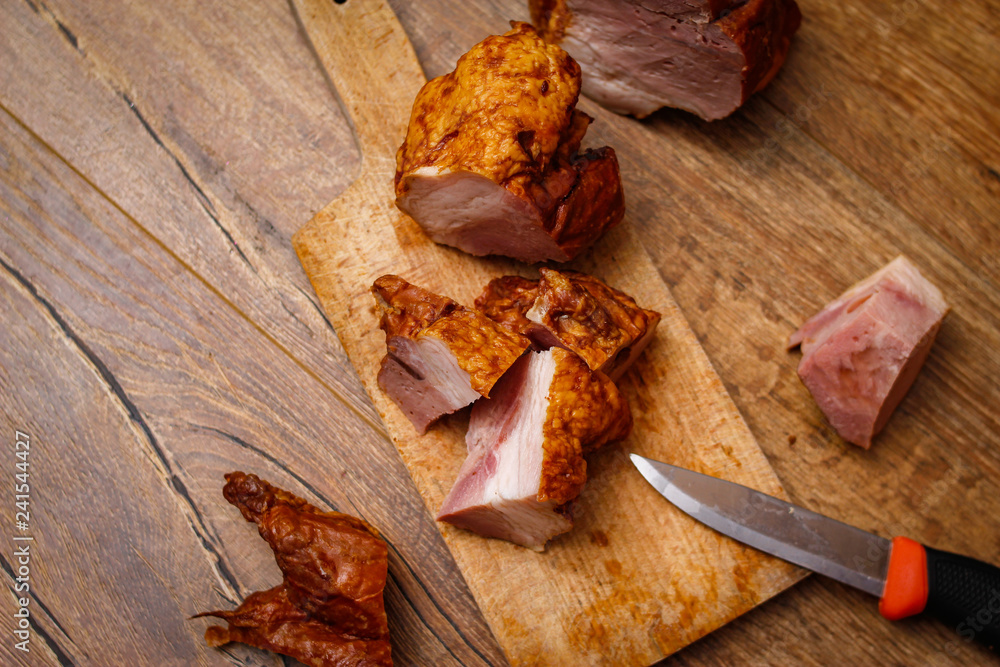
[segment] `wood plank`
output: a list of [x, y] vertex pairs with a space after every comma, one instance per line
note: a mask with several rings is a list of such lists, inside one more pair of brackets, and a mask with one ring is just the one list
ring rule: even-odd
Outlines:
[[[987, 64], [1000, 58], [1000, 36], [996, 29], [996, 8], [989, 2], [911, 4], [818, 3], [804, 7], [813, 18], [804, 24], [792, 76], [785, 77], [767, 94], [788, 118], [887, 197], [946, 245], [961, 245], [967, 256], [991, 265], [993, 276], [1000, 268], [994, 255], [983, 253], [981, 243], [990, 243], [1000, 206], [1000, 180], [996, 175], [1000, 162], [1000, 120], [995, 112], [1000, 102], [1000, 72]], [[877, 222], [884, 210], [878, 205], [857, 210], [859, 217]], [[804, 90], [825, 91], [805, 106]]]
[[[310, 205], [303, 198], [289, 199], [280, 183], [234, 187], [231, 180], [251, 182], [258, 175], [244, 172], [232, 180], [226, 177], [225, 147], [217, 145], [218, 116], [208, 114], [199, 128], [204, 145], [193, 146], [183, 140], [193, 119], [178, 127], [170, 109], [179, 105], [175, 78], [186, 70], [202, 68], [205, 81], [196, 88], [207, 96], [218, 93], [211, 80], [226, 64], [213, 68], [193, 58], [191, 44], [211, 41], [202, 31], [212, 26], [200, 7], [189, 8], [193, 15], [185, 33], [171, 33], [184, 43], [169, 48], [176, 58], [164, 74], [159, 53], [142, 40], [116, 45], [113, 35], [122, 24], [143, 24], [138, 18], [123, 18], [120, 8], [88, 15], [95, 25], [55, 16], [46, 6], [33, 13], [27, 4], [0, 8], [9, 24], [20, 26], [0, 40], [4, 61], [18, 64], [4, 71], [0, 102], [29, 117], [50, 147], [63, 153], [81, 177], [108, 198], [137, 228], [179, 262], [173, 271], [190, 270], [266, 339], [254, 345], [276, 344], [305, 373], [361, 418], [370, 433], [355, 442], [372, 448], [363, 465], [375, 477], [395, 478], [403, 469], [357, 379], [344, 358], [336, 338], [317, 305], [290, 245], [290, 233], [260, 232], [262, 222], [252, 209], [263, 207], [258, 197], [273, 196], [291, 208]], [[376, 524], [393, 539], [394, 607], [411, 609], [398, 614], [403, 645], [427, 661], [445, 648], [455, 655], [440, 659], [468, 664], [503, 663], [502, 655], [404, 472], [398, 493], [373, 498], [391, 520]], [[307, 165], [306, 188], [341, 187], [345, 175], [330, 174], [329, 153], [338, 155], [337, 169], [344, 167], [354, 146], [332, 146], [328, 134], [350, 136], [347, 124], [332, 122], [325, 114], [336, 113], [334, 101], [305, 42], [299, 36], [292, 13], [261, 9], [225, 14], [233, 35], [263, 30], [254, 57], [270, 61], [275, 51], [301, 52], [291, 75], [273, 71], [262, 87], [295, 85], [316, 91], [312, 98], [300, 92], [287, 98], [270, 91], [242, 90], [243, 101], [251, 107], [259, 96], [277, 105], [306, 107], [295, 114], [319, 123], [309, 131], [320, 136], [305, 154], [298, 138], [271, 136], [253, 159], [240, 162], [238, 168], [251, 173], [278, 146], [293, 144], [298, 166]], [[256, 447], [275, 461], [288, 461], [285, 450], [299, 445], [278, 439]], [[259, 112], [238, 129], [268, 136], [269, 115]], [[138, 94], [128, 76], [156, 71], [161, 80], [143, 80], [148, 96]], [[344, 408], [319, 407], [328, 411], [329, 433], [343, 433], [338, 422]], [[256, 443], [253, 427], [248, 432], [219, 434], [237, 443]], [[308, 207], [275, 217], [275, 225], [286, 219], [297, 225]], [[325, 434], [321, 440], [336, 457], [339, 445]], [[260, 400], [270, 400], [271, 387], [257, 384]], [[139, 99], [157, 101], [150, 107], [134, 108]], [[302, 469], [313, 469], [315, 463], [306, 455]], [[60, 88], [67, 79], [75, 82], [70, 90]], [[142, 7], [134, 4], [126, 11], [142, 13]], [[171, 292], [169, 276], [161, 289]], [[245, 377], [249, 369], [230, 371]], [[327, 178], [322, 186], [310, 180]]]
[[315, 301], [289, 243], [292, 232], [320, 206], [309, 203], [317, 192], [323, 202], [347, 186], [358, 156], [351, 133], [287, 6], [238, 7], [222, 4], [210, 10], [192, 4], [185, 13], [152, 1], [121, 6], [114, 3], [4, 3], [0, 8], [0, 22], [16, 27], [0, 39], [0, 58], [9, 65], [0, 72], [0, 105], [27, 123], [38, 136], [175, 255], [332, 389], [353, 409], [378, 425], [370, 403], [364, 400], [333, 333]]
[[[391, 546], [390, 583], [385, 596], [401, 664], [483, 664], [499, 660], [485, 625], [476, 635], [475, 607], [463, 600], [461, 582], [391, 446], [362, 419], [181, 263], [8, 115], [1, 114], [0, 127], [5, 165], [0, 185], [3, 212], [0, 251], [9, 283], [34, 297], [36, 316], [63, 332], [62, 343], [48, 335], [30, 355], [32, 329], [11, 326], [10, 375], [4, 379], [3, 423], [25, 422], [43, 438], [68, 445], [50, 453], [52, 475], [38, 482], [47, 499], [38, 532], [47, 538], [37, 560], [43, 576], [37, 590], [52, 611], [61, 650], [69, 656], [99, 656], [102, 663], [140, 664], [147, 655], [177, 656], [178, 664], [211, 664], [226, 656], [204, 645], [201, 634], [208, 621], [187, 621], [189, 615], [208, 608], [231, 608], [249, 592], [273, 585], [281, 577], [265, 544], [221, 497], [222, 474], [245, 468], [320, 505], [362, 516], [379, 527]], [[274, 662], [277, 658], [243, 647], [228, 647], [227, 654]], [[76, 375], [60, 376], [67, 347], [78, 358]], [[13, 378], [35, 374], [40, 384], [15, 387]], [[101, 388], [113, 395], [102, 403], [91, 394]], [[119, 415], [117, 428], [106, 414]], [[6, 318], [25, 312], [18, 306]]]
[[[30, 277], [40, 268], [32, 265], [62, 258], [21, 256], [6, 235], [26, 236], [31, 224], [45, 225], [48, 215], [32, 204], [49, 180], [42, 164], [22, 161], [26, 151], [10, 137], [18, 130], [4, 113], [0, 120], [6, 150], [15, 149], [20, 157], [8, 160], [0, 188], [5, 214], [0, 296], [3, 321], [0, 331], [3, 430], [6, 440], [18, 429], [30, 434], [31, 529], [30, 608], [36, 621], [31, 646], [41, 655], [49, 654], [63, 664], [76, 664], [97, 653], [114, 662], [135, 663], [144, 659], [148, 646], [169, 646], [178, 660], [194, 665], [209, 664], [186, 617], [200, 605], [234, 595], [227, 569], [216, 567], [214, 547], [198, 508], [190, 505], [183, 482], [171, 490], [169, 466], [155, 437], [105, 364], [65, 317], [55, 296], [40, 292]], [[3, 513], [4, 535], [15, 535], [12, 513]], [[14, 565], [5, 552], [2, 566], [9, 575]], [[106, 564], [114, 562], [117, 576], [109, 580]], [[23, 272], [11, 265], [12, 260], [29, 265]], [[68, 206], [85, 208], [84, 202], [62, 202]]]
[[[627, 461], [629, 450], [749, 484], [778, 495], [781, 488], [654, 267], [628, 227], [622, 225], [572, 265], [632, 294], [640, 304], [664, 314], [656, 338], [622, 385], [634, 408], [635, 430], [623, 446], [592, 457], [588, 484], [581, 497], [577, 527], [541, 554], [498, 540], [490, 540], [441, 524], [441, 531], [510, 662], [515, 665], [649, 664], [681, 648], [780, 591], [802, 576], [801, 572], [723, 538], [665, 505]], [[352, 187], [297, 233], [294, 243], [325, 309], [431, 512], [438, 510], [466, 454], [461, 417], [420, 437], [400, 410], [378, 389], [376, 377], [385, 346], [369, 286], [387, 272], [469, 304], [491, 277], [525, 270], [512, 262], [479, 259], [432, 243], [411, 220], [395, 209], [390, 185], [394, 167], [395, 137], [403, 136], [412, 100], [424, 80], [398, 23], [385, 3], [355, 1], [343, 7], [324, 2], [297, 2], [301, 16], [338, 92], [363, 132], [363, 171]], [[372, 43], [377, 35], [380, 49], [353, 67], [357, 45]], [[374, 76], [391, 68], [396, 74], [383, 85]]]

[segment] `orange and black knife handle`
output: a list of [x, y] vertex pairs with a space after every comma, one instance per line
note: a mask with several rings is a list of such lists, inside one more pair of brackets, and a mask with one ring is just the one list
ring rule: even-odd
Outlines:
[[884, 592], [879, 604], [880, 613], [889, 620], [896, 620], [926, 611], [954, 628], [963, 639], [979, 641], [995, 652], [1000, 653], [1000, 568], [975, 559], [929, 548], [905, 537], [895, 537], [892, 543]]

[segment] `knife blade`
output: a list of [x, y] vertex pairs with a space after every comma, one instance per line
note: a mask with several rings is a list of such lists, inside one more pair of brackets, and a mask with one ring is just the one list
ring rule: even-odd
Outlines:
[[689, 516], [727, 536], [755, 548], [879, 597], [879, 612], [887, 619], [896, 620], [926, 611], [955, 628], [965, 640], [975, 639], [1000, 654], [1000, 568], [976, 559], [933, 549], [901, 535], [890, 540], [741, 485], [632, 454], [630, 459], [646, 480], [665, 498]]

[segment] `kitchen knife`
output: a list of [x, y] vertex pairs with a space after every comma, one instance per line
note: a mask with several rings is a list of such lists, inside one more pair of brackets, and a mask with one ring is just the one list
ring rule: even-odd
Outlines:
[[1000, 654], [1000, 568], [974, 559], [926, 547], [906, 537], [895, 537], [891, 541], [750, 488], [643, 457], [633, 453], [630, 458], [638, 470], [659, 493], [689, 516], [738, 541], [881, 598], [878, 611], [887, 619], [896, 620], [925, 611], [954, 627], [963, 639], [979, 641]]

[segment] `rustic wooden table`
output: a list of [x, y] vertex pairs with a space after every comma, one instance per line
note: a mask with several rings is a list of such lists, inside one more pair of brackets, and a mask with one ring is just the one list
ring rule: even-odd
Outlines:
[[[238, 645], [209, 650], [202, 639], [207, 620], [188, 620], [196, 611], [229, 606], [281, 579], [269, 550], [220, 495], [223, 473], [250, 470], [317, 503], [364, 517], [382, 530], [391, 547], [387, 600], [398, 665], [506, 664], [326, 318], [291, 247], [290, 236], [350, 183], [359, 166], [352, 130], [288, 3], [1, 1], [0, 6], [0, 425], [0, 469], [7, 480], [0, 510], [4, 595], [0, 663], [15, 665], [279, 665], [282, 658]], [[642, 122], [615, 116], [584, 100], [582, 107], [597, 118], [587, 143], [616, 147], [627, 191], [629, 217], [786, 489], [801, 504], [887, 536], [902, 533], [939, 547], [1000, 561], [1000, 3], [800, 1], [805, 19], [785, 68], [770, 87], [729, 120], [708, 124], [669, 110]], [[944, 291], [952, 306], [924, 371], [870, 452], [846, 444], [829, 428], [795, 374], [798, 355], [784, 352], [786, 336], [825, 302], [902, 251]], [[867, 595], [813, 576], [669, 659], [676, 665], [991, 664], [994, 656], [930, 619], [885, 623]], [[443, 74], [473, 44], [528, 12], [515, 0], [392, 2], [429, 77]], [[15, 524], [16, 440], [30, 440], [28, 527]], [[15, 649], [17, 596], [30, 596], [30, 654]], [[30, 543], [29, 559], [14, 553]]]

